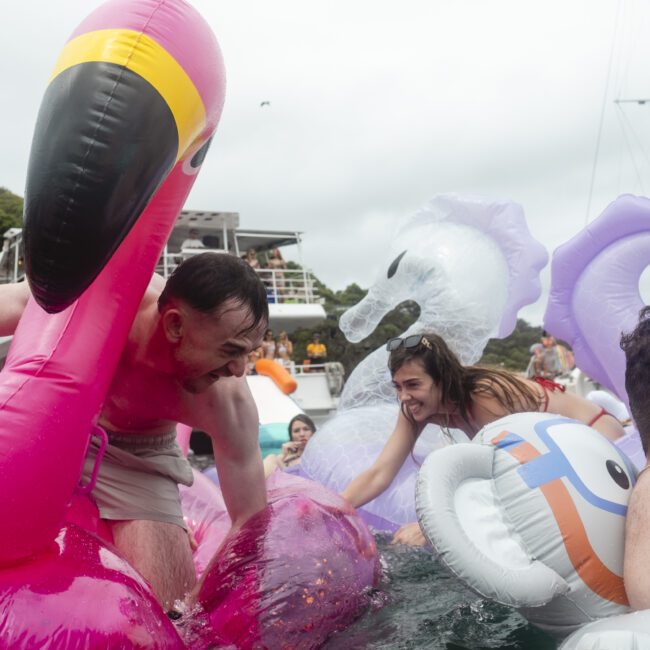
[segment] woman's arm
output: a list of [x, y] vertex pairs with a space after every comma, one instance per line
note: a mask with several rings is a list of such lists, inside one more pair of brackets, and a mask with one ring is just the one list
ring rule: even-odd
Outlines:
[[417, 436], [414, 432], [413, 427], [400, 411], [396, 426], [374, 463], [367, 469], [350, 482], [341, 494], [354, 507], [359, 507], [367, 503], [382, 493], [388, 487], [395, 477], [414, 446]]

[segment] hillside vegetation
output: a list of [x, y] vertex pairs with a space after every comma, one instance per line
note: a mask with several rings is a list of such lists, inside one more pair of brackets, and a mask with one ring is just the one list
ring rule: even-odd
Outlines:
[[0, 234], [12, 227], [22, 227], [23, 203], [23, 199], [14, 194], [4, 187], [0, 187]]
[[[328, 349], [328, 361], [340, 361], [344, 365], [347, 377], [360, 361], [372, 351], [385, 344], [388, 339], [402, 334], [417, 318], [420, 312], [416, 303], [404, 302], [395, 309], [385, 315], [373, 333], [361, 342], [355, 344], [349, 343], [338, 327], [338, 319], [344, 311], [358, 302], [366, 295], [367, 291], [354, 284], [349, 285], [346, 289], [334, 292], [317, 280], [316, 285], [320, 295], [325, 298], [326, 323], [314, 328], [297, 330], [291, 337], [294, 343], [294, 358], [298, 364], [306, 357], [306, 346], [310, 341], [313, 333], [318, 332]], [[531, 325], [522, 319], [518, 319], [515, 329], [511, 335], [504, 339], [493, 339], [489, 341], [479, 364], [484, 365], [495, 366], [518, 372], [525, 372], [530, 358], [530, 345], [539, 342], [542, 332], [542, 327]]]

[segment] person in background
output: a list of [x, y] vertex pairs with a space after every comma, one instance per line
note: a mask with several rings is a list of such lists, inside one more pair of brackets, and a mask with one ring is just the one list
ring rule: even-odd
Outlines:
[[276, 343], [274, 339], [273, 332], [270, 328], [265, 331], [264, 337], [262, 341], [261, 346], [263, 350], [263, 358], [273, 360], [276, 356]]
[[526, 372], [526, 377], [529, 379], [533, 379], [538, 376], [542, 376], [543, 355], [544, 347], [541, 343], [537, 343], [530, 346], [529, 352], [531, 355], [529, 363]]
[[247, 374], [257, 374], [255, 366], [258, 360], [264, 358], [264, 350], [261, 344], [260, 346], [254, 349], [248, 354], [247, 365]]
[[312, 337], [312, 341], [307, 345], [306, 352], [310, 365], [315, 364], [321, 364], [325, 363], [327, 356], [327, 349], [325, 344], [320, 341], [320, 335], [316, 332]]
[[192, 249], [205, 248], [203, 241], [199, 237], [199, 232], [195, 229], [191, 229], [189, 232], [189, 237], [182, 242], [181, 247], [181, 252], [185, 249]]
[[285, 368], [290, 369], [294, 366], [293, 359], [293, 344], [285, 331], [280, 331], [276, 344], [276, 358]]
[[541, 343], [542, 349], [536, 353], [537, 359], [537, 372], [535, 376], [547, 379], [552, 380], [562, 374], [562, 366], [557, 344], [554, 337], [544, 331], [541, 337]]
[[288, 426], [289, 441], [284, 443], [283, 442], [281, 454], [277, 455], [269, 455], [264, 460], [264, 470], [266, 478], [277, 469], [284, 470], [300, 463], [301, 457], [307, 444], [316, 431], [315, 423], [306, 414], [298, 414], [291, 419]]
[[[624, 577], [625, 589], [632, 609], [650, 609], [650, 578], [646, 569], [650, 550], [650, 474], [648, 470], [650, 465], [646, 464], [639, 474], [629, 501], [626, 522], [624, 562]], [[650, 435], [650, 307], [646, 306], [640, 312], [638, 325], [632, 332], [621, 337], [621, 346], [626, 356], [625, 386], [632, 417], [640, 436], [644, 453], [648, 454]]]
[[267, 268], [272, 271], [272, 282], [274, 287], [275, 287], [278, 299], [285, 293], [286, 283], [283, 269], [287, 269], [287, 265], [283, 258], [279, 249], [277, 248], [273, 248], [267, 261]]
[[[565, 387], [543, 378], [531, 381], [501, 370], [462, 365], [443, 339], [432, 332], [403, 338], [397, 337], [388, 341], [389, 368], [401, 407], [395, 427], [374, 463], [348, 484], [342, 494], [354, 507], [362, 506], [378, 496], [387, 489], [412, 451], [419, 436], [427, 424], [437, 424], [446, 432], [451, 428], [459, 429], [472, 438], [486, 425], [509, 414], [524, 412], [549, 412], [582, 421], [595, 429], [612, 441], [620, 437], [625, 433], [619, 421], [592, 402], [565, 391]], [[403, 525], [395, 535], [393, 542], [424, 546], [425, 539], [417, 523]]]
[[251, 268], [258, 269], [260, 268], [260, 264], [257, 258], [257, 254], [255, 248], [249, 248], [246, 253], [244, 258]]

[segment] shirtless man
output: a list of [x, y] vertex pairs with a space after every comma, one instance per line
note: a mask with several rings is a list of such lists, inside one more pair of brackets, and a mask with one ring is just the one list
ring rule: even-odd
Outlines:
[[[181, 263], [166, 283], [160, 276], [154, 276], [139, 307], [98, 421], [110, 438], [93, 493], [103, 519], [109, 522], [115, 545], [124, 557], [147, 579], [163, 606], [168, 609], [196, 585], [189, 539], [181, 513], [178, 483], [192, 484], [192, 472], [175, 441], [175, 423], [182, 422], [211, 435], [223, 496], [235, 530], [267, 504], [263, 468], [258, 442], [258, 413], [244, 377], [248, 354], [259, 346], [268, 321], [266, 290], [253, 270], [238, 257], [204, 252]], [[0, 335], [12, 335], [29, 297], [28, 283], [0, 286], [0, 304], [4, 305], [0, 322]], [[84, 470], [85, 483], [93, 468], [97, 447], [92, 442]]]
[[[650, 609], [650, 578], [646, 570], [650, 551], [650, 474], [647, 465], [640, 473], [629, 502], [625, 536], [624, 577], [625, 588], [632, 609]], [[641, 312], [638, 326], [629, 334], [621, 337], [621, 346], [626, 356], [625, 384], [632, 416], [641, 438], [644, 452], [648, 453], [650, 438], [650, 307], [645, 307]]]

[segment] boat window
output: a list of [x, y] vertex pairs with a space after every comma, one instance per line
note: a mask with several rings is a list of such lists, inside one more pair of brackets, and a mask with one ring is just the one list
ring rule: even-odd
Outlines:
[[204, 245], [208, 248], [213, 249], [222, 249], [221, 241], [221, 237], [214, 235], [205, 235], [203, 238]]

